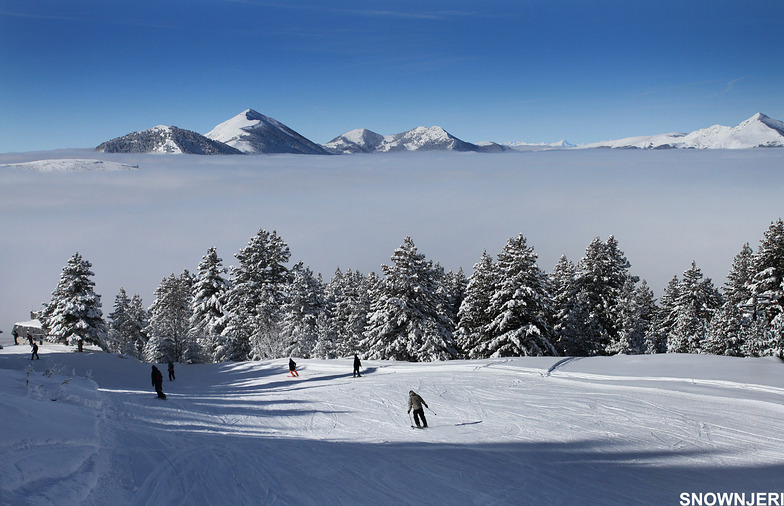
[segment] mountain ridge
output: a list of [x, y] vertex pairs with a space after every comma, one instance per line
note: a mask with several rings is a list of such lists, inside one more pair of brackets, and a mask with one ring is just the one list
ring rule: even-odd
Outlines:
[[571, 144], [564, 140], [554, 143], [509, 142], [502, 144], [490, 142], [470, 143], [457, 138], [440, 126], [418, 127], [397, 134], [383, 135], [365, 128], [351, 130], [322, 145], [308, 139], [279, 121], [251, 109], [247, 109], [239, 114], [217, 125], [204, 135], [177, 127], [159, 126], [106, 141], [97, 147], [96, 151], [135, 153], [244, 154], [280, 153], [322, 155], [424, 151], [488, 152], [601, 148], [624, 149], [743, 149], [767, 147], [784, 147], [784, 123], [758, 112], [734, 127], [714, 125], [688, 133], [677, 132], [644, 136], [638, 136], [578, 145]]

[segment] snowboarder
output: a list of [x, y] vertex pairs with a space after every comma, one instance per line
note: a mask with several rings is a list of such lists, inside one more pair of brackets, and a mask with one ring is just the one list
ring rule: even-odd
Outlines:
[[36, 359], [40, 359], [40, 357], [38, 355], [38, 345], [34, 342], [32, 342], [32, 353], [31, 360]]
[[[409, 391], [408, 410], [410, 414], [413, 407], [414, 419], [417, 427], [427, 428], [428, 427], [424, 412], [423, 405], [429, 408], [426, 402], [417, 394], [413, 390]], [[420, 423], [420, 417], [421, 419], [421, 426]]]
[[353, 377], [361, 377], [360, 370], [361, 364], [360, 360], [357, 355], [358, 354], [354, 354], [353, 369]]
[[290, 375], [293, 376], [299, 376], [297, 371], [296, 370], [296, 361], [295, 363], [291, 357], [289, 361], [289, 365]]
[[169, 381], [171, 381], [175, 379], [174, 366], [173, 362], [169, 361], [168, 364], [168, 371]]
[[18, 340], [17, 340], [19, 336], [17, 331], [15, 328], [12, 332], [12, 335], [14, 339], [14, 345], [18, 345]]
[[152, 370], [151, 374], [152, 384], [154, 387], [159, 398], [166, 399], [166, 395], [162, 392], [162, 384], [163, 378], [162, 374], [158, 368], [154, 365], [152, 365]]

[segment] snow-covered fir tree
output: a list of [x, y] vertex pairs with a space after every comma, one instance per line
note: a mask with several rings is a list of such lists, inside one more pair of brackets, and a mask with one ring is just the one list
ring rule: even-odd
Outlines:
[[144, 357], [147, 362], [155, 363], [172, 362], [186, 362], [186, 355], [193, 355], [193, 341], [189, 336], [193, 279], [187, 270], [178, 276], [172, 274], [163, 280], [155, 292], [155, 299], [149, 309], [149, 322], [146, 332], [149, 338], [144, 351]]
[[325, 307], [320, 323], [319, 338], [333, 343], [335, 347], [333, 353], [337, 356], [346, 357], [357, 353], [362, 355], [364, 351], [360, 347], [371, 304], [372, 280], [377, 280], [377, 276], [373, 273], [372, 278], [352, 269], [343, 272], [338, 268], [333, 277], [325, 288]]
[[[291, 280], [286, 289], [286, 302], [282, 308], [282, 319], [280, 327], [281, 338], [285, 346], [285, 355], [306, 358], [311, 358], [319, 339], [319, 317], [324, 310], [324, 287], [319, 275], [315, 276], [309, 267], [300, 262], [291, 269]], [[317, 352], [320, 358], [333, 354], [334, 345], [322, 341]]]
[[191, 303], [190, 337], [197, 340], [204, 352], [204, 357], [207, 362], [214, 362], [218, 348], [223, 344], [222, 332], [225, 326], [225, 314], [223, 308], [223, 299], [229, 287], [229, 282], [224, 276], [228, 271], [222, 264], [222, 259], [218, 257], [216, 247], [210, 247], [200, 263], [193, 287], [193, 297]]
[[554, 343], [560, 354], [564, 355], [586, 353], [580, 351], [584, 341], [581, 335], [584, 331], [582, 323], [587, 317], [580, 311], [582, 305], [577, 306], [576, 265], [563, 254], [554, 267], [552, 272], [547, 275], [551, 292], [551, 303], [553, 307], [553, 321]]
[[769, 323], [779, 314], [784, 306], [784, 292], [782, 288], [784, 281], [784, 222], [780, 219], [770, 225], [763, 238], [753, 259], [753, 276], [749, 283], [749, 288], [751, 292], [751, 298], [749, 302], [765, 321]]
[[468, 281], [461, 266], [456, 272], [450, 271], [445, 274], [445, 278], [441, 284], [446, 302], [446, 306], [443, 311], [449, 315], [450, 319], [457, 324], [459, 317], [459, 311], [466, 294]]
[[753, 251], [747, 242], [734, 259], [732, 267], [723, 288], [723, 303], [711, 321], [707, 336], [703, 344], [703, 351], [712, 354], [732, 356], [740, 356], [744, 354], [744, 343], [749, 339], [753, 339], [752, 331], [757, 327], [753, 323], [754, 317], [752, 307], [749, 303], [752, 297], [750, 286], [753, 264]]
[[101, 298], [94, 290], [92, 265], [77, 252], [71, 257], [62, 271], [58, 285], [52, 293], [52, 299], [45, 307], [40, 318], [47, 333], [47, 341], [76, 345], [81, 352], [84, 344], [94, 344], [106, 349], [107, 343], [108, 327], [103, 318]]
[[487, 338], [472, 349], [469, 355], [477, 358], [492, 357], [557, 355], [556, 349], [551, 342], [552, 330], [549, 323], [553, 309], [551, 305], [547, 276], [537, 265], [537, 256], [522, 234], [509, 240], [499, 255], [495, 266], [496, 281], [488, 309], [491, 320], [487, 327]]
[[231, 267], [231, 286], [226, 294], [223, 308], [227, 315], [226, 324], [222, 334], [226, 339], [226, 343], [217, 350], [216, 357], [217, 361], [256, 359], [278, 357], [286, 350], [280, 339], [279, 332], [282, 305], [285, 301], [285, 291], [290, 279], [289, 271], [285, 266], [291, 256], [288, 246], [275, 231], [271, 233], [261, 229], [249, 242], [247, 246], [235, 255], [239, 262], [238, 266]]
[[108, 330], [106, 344], [107, 350], [113, 353], [120, 353], [124, 346], [126, 340], [123, 336], [127, 318], [126, 314], [130, 305], [130, 300], [124, 288], [121, 288], [115, 299], [113, 310], [108, 316]]
[[456, 345], [462, 356], [473, 358], [472, 353], [480, 344], [489, 341], [489, 325], [492, 320], [489, 311], [490, 301], [495, 289], [496, 277], [493, 258], [484, 250], [480, 259], [473, 267], [473, 271], [467, 282], [466, 292], [458, 312], [458, 324], [454, 337]]
[[140, 359], [142, 358], [142, 352], [147, 340], [144, 330], [148, 324], [146, 311], [143, 307], [140, 296], [136, 294], [130, 299], [122, 287], [115, 299], [113, 311], [109, 316], [109, 332], [108, 345], [110, 350], [116, 353]]
[[617, 324], [619, 330], [616, 338], [612, 340], [607, 349], [607, 354], [642, 354], [647, 352], [647, 337], [650, 333], [656, 309], [654, 295], [644, 279], [638, 287], [632, 277], [627, 277], [626, 283], [622, 290], [619, 302], [618, 320]]
[[630, 263], [619, 248], [617, 240], [611, 235], [606, 242], [602, 242], [597, 236], [586, 249], [585, 255], [577, 265], [573, 282], [568, 297], [561, 293], [560, 298], [566, 297], [565, 306], [560, 307], [556, 324], [559, 330], [558, 339], [559, 347], [563, 353], [570, 355], [588, 356], [605, 354], [617, 344], [620, 331], [620, 303], [624, 287], [630, 278], [634, 284], [638, 281], [638, 277], [629, 275]]
[[666, 353], [668, 338], [674, 327], [677, 316], [676, 307], [676, 303], [679, 296], [680, 284], [679, 280], [677, 276], [673, 276], [667, 284], [659, 301], [652, 328], [647, 340], [648, 353], [652, 354], [659, 353]]
[[692, 262], [691, 268], [685, 271], [679, 284], [678, 295], [674, 303], [674, 324], [668, 335], [667, 348], [668, 353], [701, 353], [703, 341], [707, 338], [707, 330], [714, 314], [721, 304], [721, 295], [712, 283], [710, 278], [703, 279], [702, 271], [696, 266], [696, 262]]
[[452, 334], [455, 323], [442, 311], [447, 305], [443, 289], [439, 285], [444, 279], [443, 269], [426, 260], [424, 254], [419, 253], [410, 237], [406, 237], [403, 244], [393, 253], [391, 265], [382, 265], [384, 276], [374, 296], [363, 345], [367, 351], [365, 355], [372, 359], [388, 359], [412, 361], [433, 361], [453, 358], [456, 354]]

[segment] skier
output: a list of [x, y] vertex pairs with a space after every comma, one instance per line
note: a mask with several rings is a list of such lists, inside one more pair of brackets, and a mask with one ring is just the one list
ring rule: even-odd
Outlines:
[[171, 381], [175, 379], [174, 366], [173, 362], [169, 361], [168, 364], [168, 371], [169, 381]]
[[40, 359], [40, 357], [38, 355], [38, 345], [34, 342], [32, 342], [32, 353], [31, 360], [36, 359]]
[[409, 391], [408, 410], [409, 414], [413, 408], [415, 422], [417, 427], [420, 428], [420, 417], [422, 422], [421, 427], [426, 428], [428, 427], [424, 412], [423, 405], [429, 408], [426, 402], [417, 394], [413, 390]]
[[357, 355], [358, 354], [354, 354], [353, 369], [353, 377], [361, 377], [360, 370], [361, 364], [360, 360]]
[[18, 333], [16, 329], [13, 329], [12, 335], [14, 339], [14, 345], [18, 345], [18, 337], [19, 337]]
[[27, 337], [29, 342], [32, 347], [33, 344], [33, 338], [31, 334], [29, 333], [28, 332]]
[[291, 357], [289, 361], [289, 365], [290, 375], [293, 376], [299, 376], [297, 371], [296, 370], [296, 364]]
[[166, 395], [162, 392], [162, 384], [163, 378], [162, 374], [158, 368], [154, 365], [152, 365], [152, 370], [151, 374], [152, 384], [154, 387], [159, 398], [166, 399]]

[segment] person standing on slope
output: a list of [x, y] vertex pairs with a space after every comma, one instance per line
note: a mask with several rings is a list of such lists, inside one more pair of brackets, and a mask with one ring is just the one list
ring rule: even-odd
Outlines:
[[152, 383], [154, 387], [159, 398], [166, 399], [166, 397], [162, 390], [162, 386], [163, 378], [162, 374], [158, 368], [154, 365], [152, 365], [151, 377]]
[[299, 376], [297, 371], [296, 370], [296, 361], [295, 363], [291, 357], [289, 361], [289, 365], [290, 375], [293, 376]]
[[33, 342], [32, 345], [32, 353], [31, 360], [36, 359], [40, 359], [40, 357], [38, 355], [38, 347], [37, 343]]
[[[413, 410], [415, 423], [418, 428], [421, 427], [426, 428], [428, 427], [424, 412], [423, 405], [429, 408], [426, 402], [417, 394], [413, 390], [409, 391], [408, 408], [408, 414]], [[420, 417], [421, 419], [421, 426], [420, 423]]]
[[353, 377], [361, 377], [360, 371], [361, 365], [360, 359], [358, 358], [357, 354], [354, 355], [353, 368]]
[[168, 371], [169, 381], [171, 381], [175, 379], [174, 366], [173, 362], [169, 361], [168, 364]]

